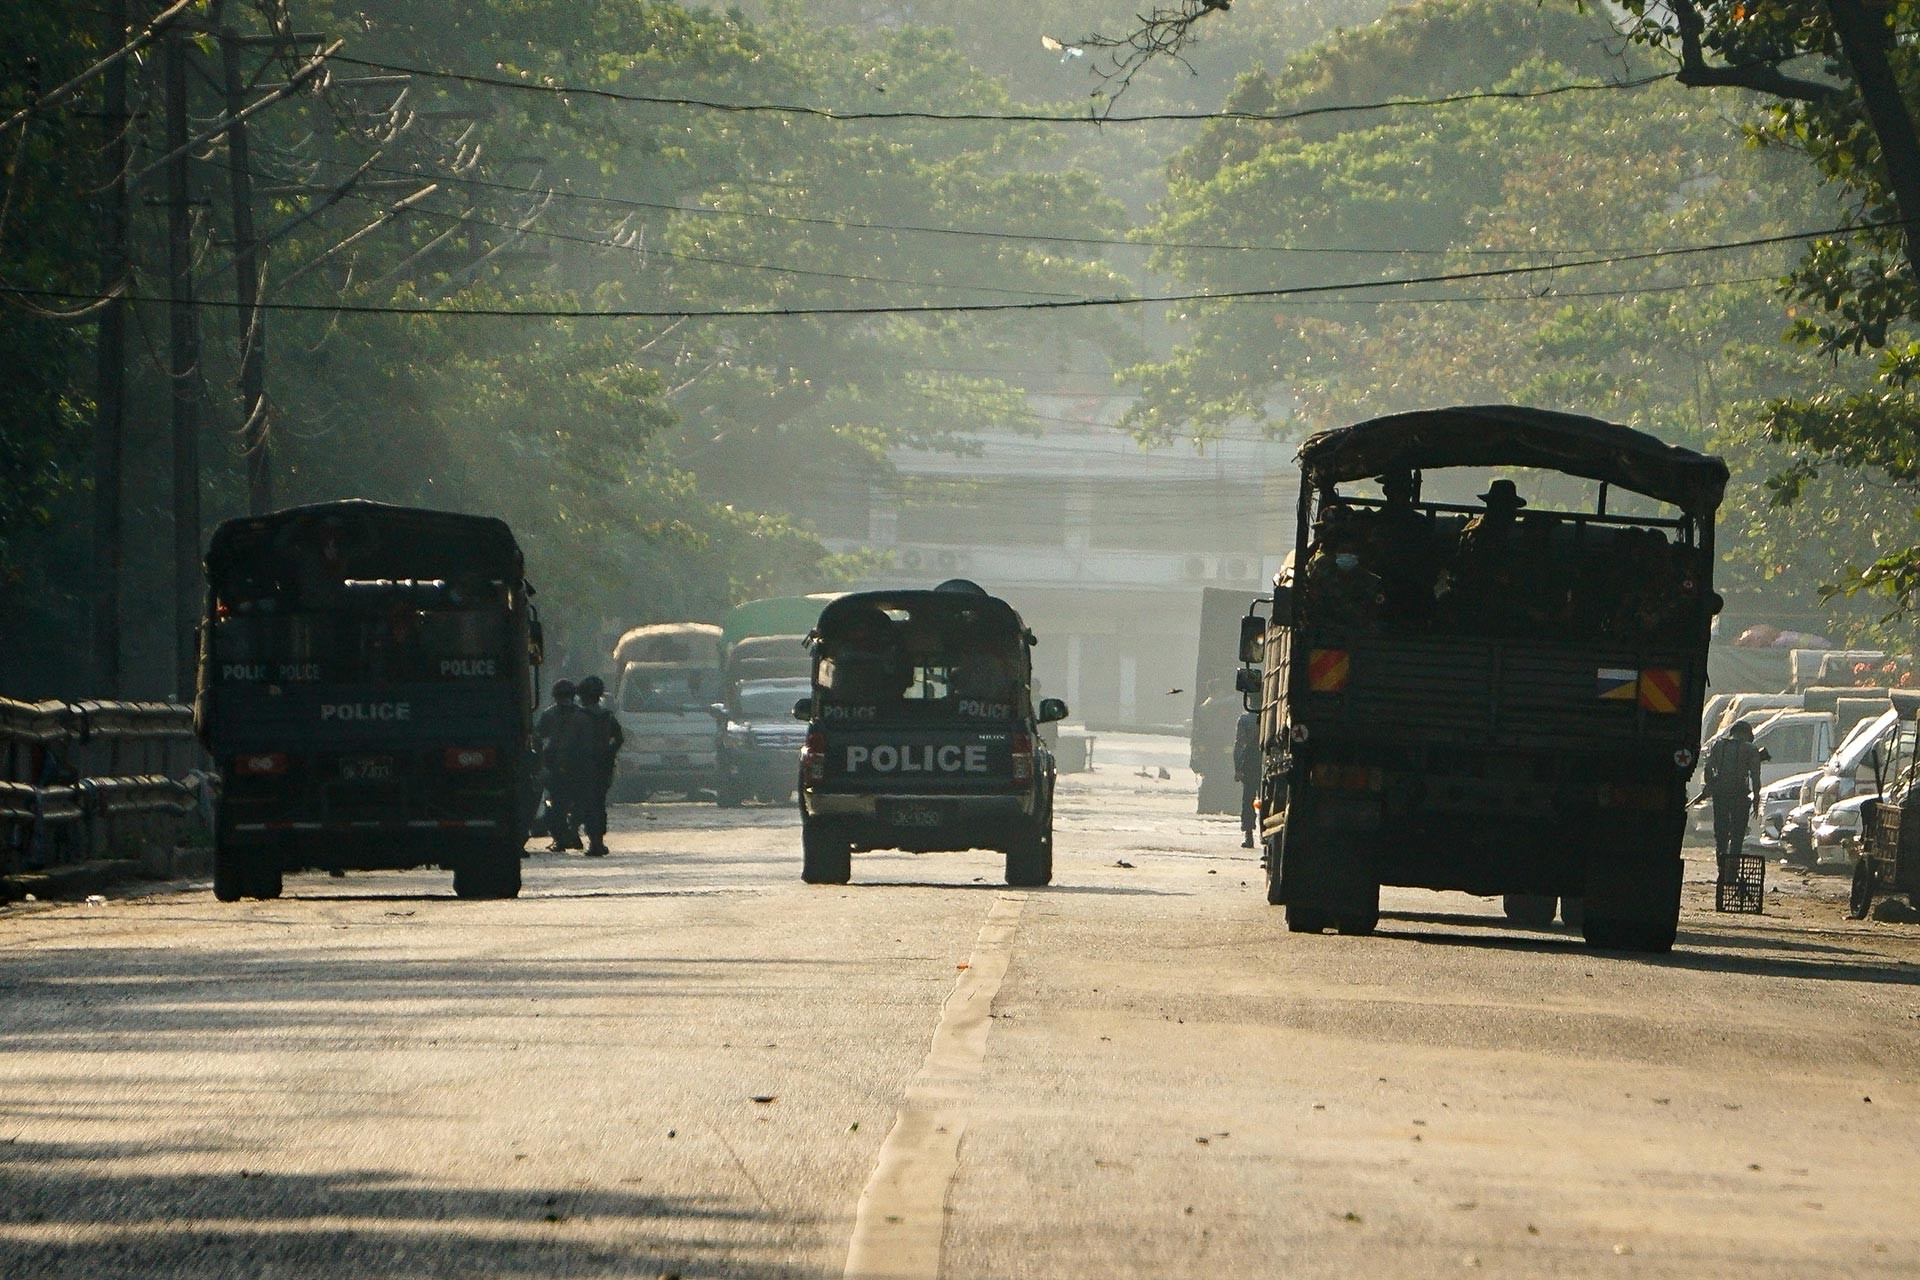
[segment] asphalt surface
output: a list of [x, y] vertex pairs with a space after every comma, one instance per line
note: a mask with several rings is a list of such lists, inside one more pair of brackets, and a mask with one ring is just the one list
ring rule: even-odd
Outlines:
[[609, 860], [534, 855], [518, 902], [459, 902], [444, 872], [289, 877], [282, 901], [218, 905], [203, 882], [89, 904], [0, 907], [0, 1277], [756, 1277], [1581, 1276], [1915, 1276], [1920, 1265], [1920, 925], [1843, 919], [1844, 881], [1773, 871], [1766, 915], [1714, 916], [1706, 863], [1691, 861], [1679, 947], [1660, 959], [1590, 953], [1563, 930], [1513, 930], [1486, 899], [1389, 890], [1378, 937], [1289, 936], [1231, 819], [1194, 816], [1182, 741], [1101, 737], [1095, 773], [1062, 780], [1055, 886], [1008, 891], [997, 855], [856, 855], [852, 886], [802, 886], [794, 812], [663, 803], [620, 808]]

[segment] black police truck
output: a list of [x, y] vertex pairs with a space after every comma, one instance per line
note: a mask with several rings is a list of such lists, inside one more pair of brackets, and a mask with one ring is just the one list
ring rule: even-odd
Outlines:
[[538, 630], [519, 548], [506, 524], [497, 519], [351, 500], [226, 521], [213, 534], [205, 562], [209, 588], [202, 635], [195, 723], [223, 779], [214, 850], [215, 894], [221, 900], [278, 897], [287, 870], [401, 869], [434, 864], [452, 869], [457, 895], [478, 898], [517, 896], [531, 777], [531, 720]]
[[871, 591], [842, 596], [825, 606], [812, 637], [813, 691], [793, 711], [809, 723], [800, 768], [804, 879], [811, 883], [847, 883], [852, 851], [882, 848], [937, 852], [988, 847], [1005, 852], [1007, 883], [1034, 887], [1051, 881], [1054, 763], [1037, 729], [1065, 717], [1068, 708], [1055, 698], [1032, 705], [1030, 647], [1037, 641], [1011, 606], [971, 583], [957, 579], [930, 590]]
[[[1614, 424], [1572, 414], [1515, 406], [1470, 406], [1397, 414], [1314, 435], [1302, 445], [1296, 550], [1273, 595], [1271, 623], [1251, 615], [1244, 638], [1242, 684], [1262, 712], [1262, 824], [1270, 902], [1284, 905], [1290, 930], [1367, 933], [1377, 925], [1381, 884], [1499, 894], [1515, 924], [1545, 925], [1559, 909], [1596, 946], [1665, 952], [1676, 938], [1687, 783], [1697, 756], [1710, 622], [1720, 602], [1711, 589], [1714, 517], [1729, 474], [1721, 461]], [[1453, 467], [1489, 483], [1476, 500], [1427, 493]], [[1520, 468], [1532, 501], [1513, 480]]]

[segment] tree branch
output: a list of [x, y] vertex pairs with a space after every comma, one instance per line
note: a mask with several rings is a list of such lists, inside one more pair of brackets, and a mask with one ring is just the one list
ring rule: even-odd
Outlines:
[[1706, 61], [1702, 39], [1705, 23], [1693, 0], [1669, 0], [1669, 8], [1674, 16], [1680, 43], [1680, 67], [1676, 75], [1677, 82], [1688, 87], [1728, 87], [1741, 88], [1781, 98], [1812, 103], [1824, 103], [1842, 95], [1841, 87], [1786, 75], [1773, 63], [1714, 66]]

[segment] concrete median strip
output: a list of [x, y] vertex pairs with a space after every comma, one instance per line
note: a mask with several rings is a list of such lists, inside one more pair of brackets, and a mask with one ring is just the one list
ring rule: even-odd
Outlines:
[[945, 1004], [923, 1064], [906, 1091], [905, 1102], [880, 1149], [873, 1172], [860, 1197], [844, 1275], [847, 1280], [932, 1280], [939, 1275], [947, 1196], [958, 1167], [959, 1150], [991, 1028], [991, 1006], [1010, 963], [1015, 931], [1025, 900], [1024, 895], [1006, 894], [997, 897], [981, 928], [971, 954]]

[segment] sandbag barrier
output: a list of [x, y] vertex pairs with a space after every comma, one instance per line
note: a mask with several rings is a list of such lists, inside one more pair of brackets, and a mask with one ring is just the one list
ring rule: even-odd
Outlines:
[[[149, 866], [196, 831], [209, 831], [218, 783], [193, 735], [191, 707], [170, 703], [102, 701], [24, 703], [0, 698], [0, 876], [32, 875], [98, 861], [138, 861]], [[171, 860], [163, 856], [156, 865], [169, 868]]]

